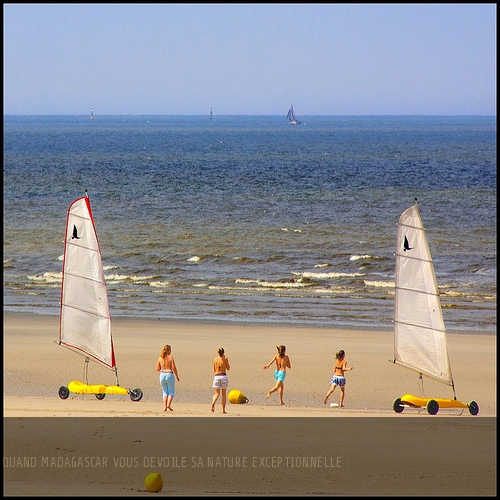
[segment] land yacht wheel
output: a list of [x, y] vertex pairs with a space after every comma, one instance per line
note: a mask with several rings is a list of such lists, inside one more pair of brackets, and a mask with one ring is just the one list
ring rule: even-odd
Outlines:
[[468, 405], [469, 411], [471, 415], [477, 415], [479, 412], [479, 408], [478, 404], [474, 401], [471, 401]]
[[99, 393], [100, 394], [95, 394], [96, 398], [99, 400], [103, 400], [105, 398], [105, 394]]
[[132, 389], [130, 392], [130, 399], [133, 401], [139, 401], [142, 399], [143, 395], [143, 393], [141, 389], [137, 388], [136, 389]]
[[437, 414], [439, 409], [439, 405], [435, 400], [431, 399], [432, 400], [429, 400], [426, 406], [426, 408], [429, 414], [433, 415]]
[[66, 399], [69, 397], [70, 393], [69, 389], [67, 387], [63, 386], [62, 385], [59, 389], [58, 394], [61, 399]]
[[398, 398], [394, 400], [393, 405], [393, 409], [396, 413], [400, 413], [403, 412], [404, 408], [404, 405], [402, 405], [401, 400], [401, 398]]

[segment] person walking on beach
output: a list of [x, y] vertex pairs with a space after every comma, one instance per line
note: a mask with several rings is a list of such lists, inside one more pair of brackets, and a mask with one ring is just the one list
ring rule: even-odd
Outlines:
[[213, 383], [214, 393], [212, 401], [211, 410], [213, 413], [215, 410], [215, 405], [222, 391], [222, 400], [221, 398], [222, 413], [226, 415], [225, 407], [226, 409], [226, 394], [228, 386], [228, 381], [227, 372], [230, 368], [229, 360], [225, 355], [224, 348], [220, 347], [218, 349], [218, 355], [214, 360], [213, 364], [214, 376]]
[[171, 353], [171, 345], [165, 345], [158, 359], [156, 369], [160, 373], [159, 378], [163, 393], [164, 411], [168, 410], [173, 411], [171, 407], [172, 400], [175, 394], [175, 378], [180, 381], [174, 359]]
[[324, 404], [326, 404], [329, 397], [334, 391], [338, 384], [340, 388], [340, 407], [345, 408], [344, 404], [345, 390], [346, 380], [344, 375], [345, 371], [351, 371], [354, 367], [347, 367], [347, 362], [345, 358], [345, 350], [341, 350], [336, 353], [336, 359], [334, 367], [333, 375], [330, 383], [330, 387], [324, 399]]
[[268, 364], [263, 367], [264, 370], [268, 369], [273, 362], [276, 362], [276, 369], [274, 375], [276, 381], [276, 385], [271, 389], [268, 392], [266, 396], [267, 400], [274, 391], [279, 391], [280, 406], [285, 404], [283, 400], [284, 382], [286, 375], [286, 368], [291, 368], [291, 364], [288, 355], [286, 355], [286, 348], [283, 344], [279, 346], [277, 346], [278, 354], [274, 356]]

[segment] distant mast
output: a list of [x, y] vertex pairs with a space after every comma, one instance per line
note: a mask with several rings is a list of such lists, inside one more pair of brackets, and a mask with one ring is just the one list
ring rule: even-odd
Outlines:
[[90, 114], [90, 119], [94, 119], [93, 110], [94, 109], [91, 109]]
[[209, 119], [212, 119], [212, 108], [211, 106], [209, 117]]

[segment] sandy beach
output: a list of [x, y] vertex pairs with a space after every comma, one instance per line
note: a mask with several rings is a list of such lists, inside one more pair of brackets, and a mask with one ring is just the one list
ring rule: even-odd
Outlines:
[[[58, 317], [4, 314], [4, 421], [10, 432], [5, 431], [4, 474], [4, 495], [134, 495], [149, 494], [144, 485], [144, 475], [159, 468], [165, 483], [160, 495], [295, 494], [419, 494], [496, 495], [495, 439], [496, 431], [496, 337], [492, 335], [448, 334], [448, 347], [458, 400], [479, 403], [480, 415], [473, 416], [467, 411], [441, 409], [435, 417], [411, 408], [398, 415], [391, 408], [394, 399], [408, 393], [420, 395], [419, 375], [389, 362], [393, 354], [393, 332], [385, 331], [172, 322], [156, 320], [113, 319], [113, 335], [120, 386], [144, 391], [142, 401], [134, 402], [126, 395], [108, 395], [101, 401], [90, 395], [72, 395], [66, 400], [58, 398], [59, 387], [84, 378], [85, 358], [58, 345]], [[227, 415], [221, 413], [220, 399], [213, 414], [210, 410], [212, 394], [212, 363], [221, 345], [230, 361], [229, 388], [242, 391], [249, 400], [247, 404], [227, 404]], [[94, 447], [84, 453], [111, 453], [106, 468], [78, 470], [77, 481], [67, 481], [79, 466], [41, 468], [41, 457], [75, 457], [89, 446], [90, 437], [102, 432], [107, 431], [106, 448]], [[165, 413], [155, 365], [162, 347], [170, 343], [179, 372], [172, 412]], [[322, 403], [332, 374], [335, 352], [343, 348], [352, 371], [347, 372], [345, 410]], [[285, 381], [284, 406], [280, 406], [277, 392], [266, 400], [266, 392], [274, 385], [273, 370], [263, 370], [281, 344], [285, 345], [292, 364]], [[432, 456], [447, 453], [433, 475], [418, 470], [406, 461], [412, 456], [423, 467], [429, 467], [427, 457], [426, 445], [438, 446]], [[92, 362], [88, 368], [88, 383], [115, 385], [114, 373]], [[452, 388], [426, 379], [423, 384], [426, 397], [453, 398]], [[129, 435], [132, 442], [150, 443], [152, 450], [131, 455], [131, 449], [118, 436]], [[305, 455], [322, 457], [320, 467], [316, 460], [298, 473], [294, 461]], [[134, 469], [124, 476], [123, 468], [108, 465], [117, 457], [138, 462], [127, 465]], [[344, 467], [330, 467], [339, 457], [337, 448], [333, 459], [333, 443], [342, 443]], [[251, 456], [266, 457], [261, 467], [242, 466]], [[145, 460], [152, 452], [170, 457], [169, 463]], [[233, 465], [206, 463], [222, 454]], [[347, 448], [357, 464], [356, 471], [346, 465]], [[216, 446], [208, 436], [223, 436], [223, 447]], [[171, 444], [173, 430], [176, 436], [187, 435], [187, 439]], [[404, 460], [396, 459], [394, 450], [407, 450]], [[272, 462], [272, 458], [290, 457], [290, 464]], [[387, 438], [387, 433], [404, 436], [402, 442]], [[306, 452], [298, 436], [308, 435]], [[339, 402], [338, 387], [328, 402]], [[415, 491], [402, 490], [419, 484]], [[237, 457], [242, 468], [235, 471]], [[114, 417], [136, 417], [140, 419], [118, 419]], [[459, 432], [458, 441], [449, 434]], [[174, 468], [174, 458], [182, 464]], [[330, 465], [325, 476], [325, 460]], [[59, 438], [47, 439], [53, 432]]]

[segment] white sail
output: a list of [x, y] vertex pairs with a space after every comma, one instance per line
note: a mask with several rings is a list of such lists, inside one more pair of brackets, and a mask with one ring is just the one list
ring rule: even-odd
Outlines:
[[395, 310], [394, 325], [395, 329], [394, 350], [394, 362], [444, 383], [453, 386], [452, 377], [448, 354], [445, 329], [433, 264], [417, 203], [415, 200], [415, 205], [403, 212], [398, 221], [395, 284]]
[[111, 319], [109, 310], [107, 290], [102, 264], [100, 248], [90, 205], [89, 197], [85, 196], [74, 201], [68, 208], [64, 249], [60, 319], [59, 344], [78, 352], [116, 371], [116, 366], [111, 331]]

